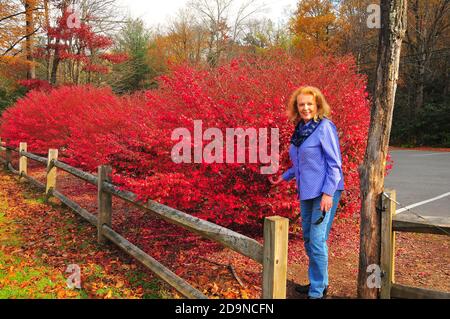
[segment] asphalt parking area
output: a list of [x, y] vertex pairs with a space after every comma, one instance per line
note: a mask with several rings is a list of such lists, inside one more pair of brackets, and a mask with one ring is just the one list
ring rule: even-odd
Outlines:
[[386, 179], [385, 184], [386, 188], [394, 188], [397, 192], [397, 200], [401, 205], [396, 207], [399, 210], [405, 207], [413, 206], [412, 211], [424, 216], [429, 216], [450, 217], [450, 152], [417, 151], [403, 150], [395, 150], [390, 152], [394, 163], [393, 169], [390, 174]]

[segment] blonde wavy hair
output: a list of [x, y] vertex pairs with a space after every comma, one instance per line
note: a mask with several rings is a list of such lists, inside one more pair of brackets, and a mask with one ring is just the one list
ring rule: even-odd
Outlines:
[[317, 87], [309, 86], [304, 86], [295, 90], [290, 99], [288, 105], [287, 110], [287, 114], [291, 122], [293, 122], [296, 126], [301, 119], [298, 109], [298, 105], [297, 100], [299, 95], [312, 95], [315, 100], [317, 105], [318, 111], [313, 120], [317, 122], [319, 118], [321, 119], [326, 118], [331, 119], [331, 109], [325, 98], [323, 94]]

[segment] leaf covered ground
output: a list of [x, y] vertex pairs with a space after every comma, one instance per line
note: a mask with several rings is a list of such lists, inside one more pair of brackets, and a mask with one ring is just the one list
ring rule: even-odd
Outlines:
[[[110, 246], [97, 246], [95, 229], [67, 210], [58, 205], [47, 205], [37, 192], [28, 186], [17, 182], [16, 178], [1, 172], [0, 177], [0, 299], [11, 298], [77, 299], [94, 298], [164, 298], [171, 297], [170, 293], [157, 281], [141, 270], [139, 266]], [[68, 266], [73, 264], [79, 265], [81, 269], [81, 289], [68, 289], [67, 280], [72, 273], [66, 273]]]
[[[98, 245], [96, 241], [96, 229], [53, 199], [47, 205], [41, 193], [4, 171], [0, 171], [0, 298], [71, 298], [75, 299], [94, 298], [182, 298], [179, 294], [112, 245]], [[202, 240], [183, 231], [150, 218], [145, 214], [115, 203], [113, 225], [115, 229], [188, 282], [211, 298], [261, 298], [261, 265], [229, 250]], [[400, 284], [450, 291], [450, 237], [416, 234], [397, 234], [396, 279]], [[330, 243], [330, 298], [355, 298], [358, 261], [359, 226], [356, 220], [337, 220], [333, 229], [334, 235]], [[292, 226], [290, 234], [288, 280], [288, 298], [303, 298], [294, 292], [294, 284], [307, 282], [307, 258], [304, 252], [300, 227]], [[95, 189], [86, 188], [86, 193], [80, 193], [68, 177], [59, 173], [58, 181], [60, 189], [90, 211], [95, 212]], [[67, 267], [72, 264], [79, 265], [81, 270], [81, 289], [69, 289], [66, 282], [71, 273], [66, 273]]]

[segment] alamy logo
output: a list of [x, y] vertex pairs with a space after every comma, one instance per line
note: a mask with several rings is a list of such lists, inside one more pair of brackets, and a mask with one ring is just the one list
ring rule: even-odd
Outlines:
[[[254, 128], [249, 128], [245, 130], [242, 128], [227, 128], [225, 131], [225, 138], [222, 130], [218, 128], [209, 128], [203, 132], [203, 121], [197, 119], [194, 123], [194, 137], [187, 128], [178, 128], [174, 130], [171, 137], [173, 141], [179, 141], [172, 149], [171, 155], [173, 162], [179, 164], [183, 163], [210, 164], [217, 163], [221, 164], [225, 163], [230, 164], [243, 164], [247, 163], [254, 164], [260, 163], [264, 165], [270, 165], [260, 169], [261, 174], [269, 175], [277, 173], [279, 169], [279, 129], [274, 128], [270, 129], [270, 144], [269, 141], [269, 131], [266, 127], [258, 130]], [[203, 142], [209, 142], [204, 148]]]
[[380, 29], [381, 27], [381, 10], [380, 5], [376, 4], [370, 4], [367, 8], [367, 12], [369, 15], [367, 21], [367, 27], [371, 29], [375, 28]]
[[75, 264], [72, 264], [67, 267], [66, 272], [66, 273], [70, 273], [70, 276], [66, 279], [67, 287], [70, 289], [81, 289], [81, 270], [79, 265]]
[[69, 6], [67, 10], [67, 13], [71, 13], [68, 15], [67, 22], [67, 27], [70, 29], [77, 28], [77, 29], [81, 27], [81, 20], [79, 11], [74, 8], [73, 6]]
[[367, 266], [367, 273], [371, 273], [370, 274], [367, 279], [367, 284], [368, 288], [373, 289], [380, 289], [382, 280], [381, 279], [381, 274], [382, 274], [380, 266], [375, 264], [374, 264]]

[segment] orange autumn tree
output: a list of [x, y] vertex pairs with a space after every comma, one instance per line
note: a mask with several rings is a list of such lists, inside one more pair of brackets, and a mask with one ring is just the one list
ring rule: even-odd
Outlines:
[[13, 1], [5, 0], [0, 0], [0, 56], [3, 57], [9, 55], [13, 55], [17, 53], [17, 47], [24, 32], [21, 22], [22, 16], [24, 12], [20, 6], [20, 4]]
[[186, 62], [192, 65], [198, 65], [203, 62], [205, 53], [208, 49], [208, 40], [210, 36], [209, 31], [203, 26], [197, 22], [194, 14], [187, 10], [180, 10], [175, 19], [171, 21], [166, 31], [162, 34], [156, 34], [150, 42], [148, 53], [149, 60], [153, 66], [159, 69], [167, 69], [167, 64], [180, 64]]
[[342, 0], [339, 5], [338, 12], [336, 39], [337, 53], [344, 54], [351, 53], [355, 58], [358, 67], [358, 71], [364, 71], [364, 66], [372, 67], [377, 58], [377, 52], [379, 29], [373, 27], [369, 27], [367, 23], [371, 19], [369, 6], [376, 4], [380, 1], [368, 0]]
[[17, 88], [17, 80], [22, 79], [26, 77], [31, 78], [35, 78], [34, 65], [32, 54], [34, 48], [33, 37], [39, 29], [40, 24], [39, 19], [39, 12], [41, 5], [38, 0], [0, 0], [0, 95], [0, 108], [7, 107], [10, 103], [9, 97], [13, 96]]
[[23, 61], [13, 56], [17, 52], [15, 49], [17, 42], [23, 32], [22, 28], [20, 26], [20, 14], [18, 14], [20, 10], [18, 4], [7, 0], [0, 0], [0, 90], [5, 90], [8, 86], [7, 75], [10, 75], [11, 67], [12, 65], [23, 64]]
[[300, 0], [295, 14], [291, 21], [291, 31], [295, 34], [294, 43], [295, 46], [303, 57], [308, 58], [314, 55], [319, 51], [322, 53], [332, 53], [335, 45], [333, 35], [336, 28], [336, 21], [337, 19], [332, 1], [328, 0]]
[[0, 0], [0, 56], [3, 62], [10, 60], [10, 57], [22, 57], [29, 62], [29, 77], [34, 77], [34, 67], [32, 55], [33, 49], [33, 37], [40, 28], [38, 20], [39, 19], [40, 1], [36, 0], [26, 0], [16, 1]]

